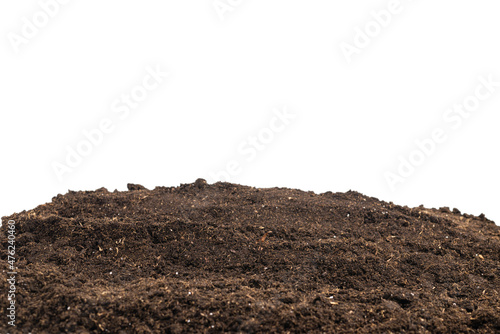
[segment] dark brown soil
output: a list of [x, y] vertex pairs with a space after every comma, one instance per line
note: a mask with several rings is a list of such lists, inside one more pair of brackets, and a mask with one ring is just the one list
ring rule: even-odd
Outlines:
[[150, 190], [138, 185], [130, 185], [127, 192], [109, 192], [105, 189], [59, 195], [50, 203], [4, 218], [1, 230], [4, 268], [0, 278], [2, 292], [7, 290], [7, 220], [14, 220], [16, 224], [17, 289], [16, 294], [17, 328], [8, 327], [6, 292], [0, 299], [0, 331], [43, 333], [129, 333], [232, 332], [265, 333], [277, 332], [326, 333], [500, 333], [500, 228], [483, 216], [462, 215], [458, 210], [402, 207], [354, 192], [317, 194], [283, 188], [261, 189], [226, 183], [208, 184], [202, 179], [174, 188], [160, 187]]

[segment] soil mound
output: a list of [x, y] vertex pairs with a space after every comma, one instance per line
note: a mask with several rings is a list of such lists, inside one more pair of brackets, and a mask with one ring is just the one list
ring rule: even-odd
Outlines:
[[482, 215], [477, 217], [446, 208], [434, 209], [404, 207], [380, 201], [356, 192], [319, 194], [283, 188], [262, 189], [226, 183], [209, 184], [201, 179], [192, 184], [149, 190], [140, 185], [128, 184], [129, 191], [110, 192], [103, 188], [94, 191], [70, 192], [34, 209], [5, 217], [1, 228], [4, 268], [0, 276], [0, 287], [4, 292], [9, 290], [7, 260], [9, 220], [15, 220], [16, 293], [16, 328], [9, 327], [7, 293], [0, 300], [0, 331], [14, 333], [172, 333], [191, 332], [210, 333], [223, 332], [268, 333], [274, 332], [345, 333], [403, 332], [408, 333], [500, 333], [500, 228]]

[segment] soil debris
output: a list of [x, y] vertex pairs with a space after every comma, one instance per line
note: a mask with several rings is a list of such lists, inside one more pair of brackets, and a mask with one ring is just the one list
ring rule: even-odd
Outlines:
[[[16, 328], [8, 326], [6, 292], [0, 300], [0, 331], [14, 333], [178, 333], [186, 332], [301, 333], [403, 333], [500, 333], [500, 228], [483, 215], [479, 217], [463, 214], [457, 209], [411, 208], [381, 201], [356, 192], [315, 194], [298, 190], [279, 188], [260, 189], [228, 183], [209, 184], [199, 178], [195, 183], [172, 187], [157, 187], [151, 191], [138, 184], [128, 184], [125, 192], [105, 190], [71, 192], [54, 197], [52, 202], [3, 218], [1, 230], [3, 249], [8, 250], [8, 220], [15, 221], [16, 292]], [[6, 268], [0, 275], [1, 291], [10, 290]], [[7, 264], [7, 253], [2, 251], [2, 260]]]

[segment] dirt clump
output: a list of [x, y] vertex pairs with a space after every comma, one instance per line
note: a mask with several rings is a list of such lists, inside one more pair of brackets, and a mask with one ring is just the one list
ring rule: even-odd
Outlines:
[[[202, 179], [176, 187], [157, 187], [153, 190], [134, 184], [128, 184], [128, 191], [109, 191], [104, 188], [93, 191], [70, 192], [53, 198], [52, 202], [3, 218], [1, 230], [3, 250], [8, 248], [8, 220], [15, 220], [16, 293], [16, 328], [8, 326], [8, 297], [0, 298], [0, 332], [21, 333], [207, 333], [230, 332], [255, 333], [396, 333], [500, 333], [500, 228], [483, 215], [479, 217], [463, 214], [459, 210], [411, 208], [381, 201], [356, 192], [319, 194], [283, 188], [260, 189], [228, 183], [208, 184]], [[7, 269], [5, 265], [0, 277], [0, 287], [4, 292], [9, 290]], [[5, 250], [2, 254], [3, 264], [8, 263]]]

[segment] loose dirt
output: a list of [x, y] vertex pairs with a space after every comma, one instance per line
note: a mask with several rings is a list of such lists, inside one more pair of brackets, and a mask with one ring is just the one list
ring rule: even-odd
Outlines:
[[[1, 230], [3, 271], [0, 276], [0, 332], [21, 333], [215, 333], [220, 332], [279, 333], [500, 333], [500, 228], [482, 215], [477, 217], [446, 208], [437, 209], [413, 208], [386, 203], [356, 192], [319, 194], [283, 188], [262, 189], [226, 183], [209, 184], [200, 179], [191, 184], [148, 190], [139, 185], [128, 184], [129, 192], [109, 191], [103, 188], [94, 191], [70, 192], [34, 209], [4, 217]], [[17, 273], [16, 290], [16, 328], [8, 327], [7, 238], [8, 220], [15, 220]]]

